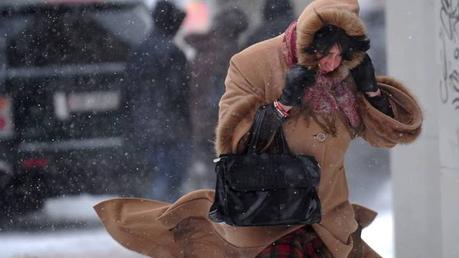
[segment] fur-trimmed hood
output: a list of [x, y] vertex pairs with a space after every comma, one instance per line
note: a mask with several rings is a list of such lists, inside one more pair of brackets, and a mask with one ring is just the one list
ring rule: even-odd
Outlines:
[[[342, 28], [348, 36], [366, 36], [366, 28], [363, 22], [359, 17], [359, 6], [357, 0], [315, 0], [307, 6], [300, 16], [298, 20], [296, 32], [296, 51], [299, 64], [311, 67], [317, 67], [318, 60], [311, 54], [305, 53], [305, 49], [312, 43], [315, 33], [326, 25], [333, 25]], [[334, 73], [341, 76], [347, 76], [349, 70], [357, 66], [363, 60], [364, 52], [355, 52], [350, 60], [344, 60], [341, 66]]]

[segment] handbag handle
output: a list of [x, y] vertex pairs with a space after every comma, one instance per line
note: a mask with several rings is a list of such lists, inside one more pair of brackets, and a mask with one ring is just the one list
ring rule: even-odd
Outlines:
[[[255, 153], [260, 152], [257, 150], [265, 149], [273, 147], [277, 147], [279, 153], [289, 153], [288, 144], [285, 139], [282, 126], [284, 120], [278, 117], [273, 105], [264, 105], [257, 110], [249, 135], [250, 135], [247, 146], [246, 153]], [[265, 138], [270, 137], [268, 146], [259, 146], [261, 143], [260, 138], [263, 133]]]

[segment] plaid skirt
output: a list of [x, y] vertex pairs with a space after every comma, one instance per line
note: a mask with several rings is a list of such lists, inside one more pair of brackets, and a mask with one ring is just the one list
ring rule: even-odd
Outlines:
[[289, 234], [274, 242], [260, 253], [256, 258], [332, 258], [332, 256], [322, 241], [317, 235], [314, 230], [310, 226], [306, 226], [295, 231]]

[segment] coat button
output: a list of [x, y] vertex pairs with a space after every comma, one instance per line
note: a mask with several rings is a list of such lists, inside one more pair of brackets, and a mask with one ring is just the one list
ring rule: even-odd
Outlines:
[[327, 135], [326, 134], [321, 132], [322, 133], [319, 133], [314, 135], [314, 139], [320, 142], [324, 142], [327, 138]]

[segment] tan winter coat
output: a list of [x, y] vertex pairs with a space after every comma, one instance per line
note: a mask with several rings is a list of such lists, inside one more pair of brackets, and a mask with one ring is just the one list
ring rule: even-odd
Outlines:
[[[127, 248], [153, 257], [169, 258], [184, 257], [252, 258], [272, 242], [298, 227], [249, 227], [241, 228], [211, 223], [207, 218], [207, 213], [213, 200], [213, 192], [209, 190], [199, 190], [186, 195], [173, 204], [141, 199], [115, 199], [100, 203], [95, 208], [110, 234]], [[313, 228], [336, 258], [357, 257], [380, 257], [358, 237], [359, 227], [363, 228], [373, 220], [376, 214], [363, 207], [350, 205], [348, 198], [348, 191], [343, 162], [344, 156], [352, 138], [345, 124], [340, 119], [336, 119], [337, 137], [326, 134], [312, 119], [306, 120], [299, 110], [292, 110], [291, 115], [284, 124], [284, 132], [291, 151], [295, 153], [315, 156], [321, 166], [321, 180], [318, 190], [322, 206], [322, 221], [318, 224], [314, 224]], [[261, 105], [272, 102], [279, 97], [284, 86], [284, 79], [287, 69], [286, 56], [290, 48], [280, 36], [255, 45], [234, 56], [231, 61], [225, 84], [226, 91], [220, 102], [220, 112], [217, 130], [216, 149], [219, 154], [237, 152], [252, 123], [257, 108]], [[358, 93], [359, 109], [363, 122], [364, 128], [360, 135], [372, 145], [380, 147], [391, 147], [399, 143], [408, 143], [414, 140], [420, 132], [422, 121], [421, 110], [413, 97], [401, 83], [388, 77], [378, 77], [379, 87], [389, 95], [395, 118], [388, 117], [370, 105], [364, 97]], [[358, 6], [355, 0], [316, 0], [306, 8], [298, 20], [296, 45], [298, 53], [302, 53], [301, 49], [309, 45], [315, 32], [323, 26], [322, 21], [342, 27], [348, 35], [365, 35], [365, 28], [358, 16]], [[338, 78], [349, 80], [349, 69], [359, 64], [363, 54], [356, 54], [351, 61], [345, 61], [333, 75]], [[299, 54], [299, 63], [310, 66], [317, 66], [313, 57]]]

